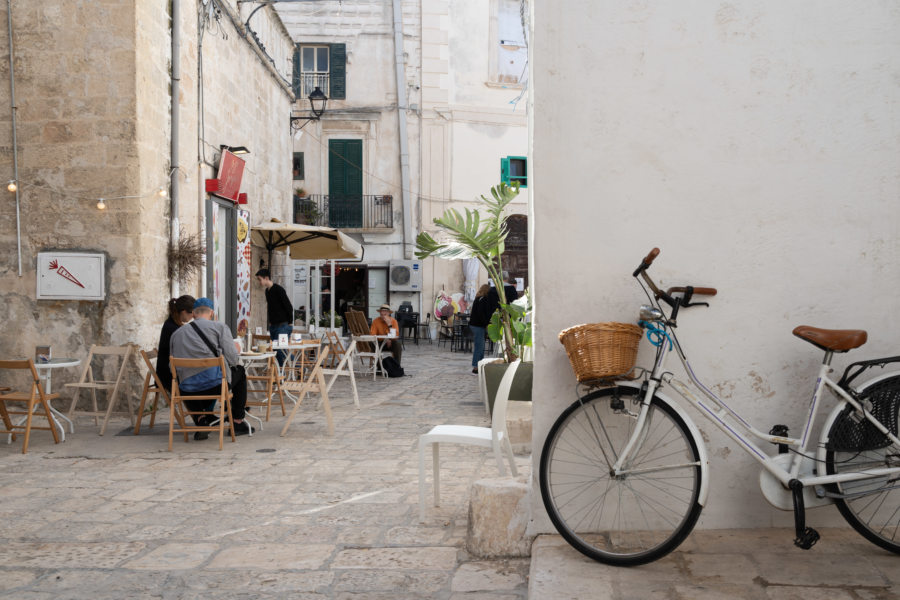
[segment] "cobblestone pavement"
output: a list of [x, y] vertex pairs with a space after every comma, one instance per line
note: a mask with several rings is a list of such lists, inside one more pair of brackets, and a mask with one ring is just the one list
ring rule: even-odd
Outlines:
[[[21, 439], [0, 449], [0, 598], [32, 599], [213, 598], [373, 599], [519, 599], [527, 597], [528, 559], [485, 561], [469, 556], [465, 550], [468, 485], [477, 478], [497, 476], [496, 466], [483, 449], [451, 446], [442, 449], [442, 507], [429, 509], [426, 524], [418, 523], [416, 438], [437, 423], [488, 424], [469, 365], [471, 357], [425, 343], [418, 346], [409, 343], [403, 357], [408, 377], [389, 380], [358, 377], [361, 410], [354, 408], [346, 380], [335, 385], [331, 395], [337, 432], [328, 437], [323, 413], [311, 402], [303, 404], [285, 438], [278, 437], [284, 420], [280, 412], [255, 435], [227, 442], [220, 453], [217, 441], [175, 441], [174, 452], [167, 452], [167, 417], [149, 433], [131, 435], [126, 418], [111, 423], [103, 438], [91, 418], [79, 418], [67, 441], [55, 446], [47, 432], [34, 432], [27, 456], [21, 454]], [[516, 459], [527, 475], [528, 456]]]

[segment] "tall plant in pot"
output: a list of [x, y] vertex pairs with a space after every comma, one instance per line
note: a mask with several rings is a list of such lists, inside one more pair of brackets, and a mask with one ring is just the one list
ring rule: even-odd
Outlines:
[[525, 309], [505, 297], [502, 275], [502, 256], [508, 231], [506, 209], [519, 192], [518, 182], [512, 186], [502, 183], [491, 188], [491, 198], [481, 195], [481, 203], [485, 213], [483, 217], [480, 208], [466, 209], [464, 215], [454, 208], [447, 209], [441, 217], [434, 219], [434, 224], [447, 234], [446, 241], [437, 242], [428, 232], [421, 232], [416, 238], [417, 258], [433, 257], [448, 259], [460, 259], [475, 258], [485, 268], [499, 295], [500, 305], [488, 329], [488, 334], [494, 342], [503, 341], [505, 362], [512, 362], [522, 355], [524, 346], [531, 346], [531, 329], [525, 318]]

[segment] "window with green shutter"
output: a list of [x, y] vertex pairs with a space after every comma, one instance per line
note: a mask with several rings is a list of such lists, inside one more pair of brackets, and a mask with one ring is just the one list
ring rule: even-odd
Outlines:
[[501, 181], [509, 185], [517, 181], [521, 187], [526, 188], [528, 183], [527, 170], [527, 158], [522, 156], [509, 156], [505, 158], [501, 158]]
[[299, 99], [306, 99], [317, 87], [330, 99], [346, 99], [346, 44], [307, 45], [303, 44], [296, 44], [293, 60], [293, 76], [292, 85], [295, 96]]

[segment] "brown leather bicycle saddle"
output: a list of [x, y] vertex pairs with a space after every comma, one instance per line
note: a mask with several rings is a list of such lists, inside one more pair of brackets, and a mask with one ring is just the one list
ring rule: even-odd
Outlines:
[[798, 326], [793, 331], [794, 335], [826, 351], [845, 352], [859, 347], [866, 343], [867, 339], [867, 332], [863, 330], [837, 330], [823, 329], [810, 326]]

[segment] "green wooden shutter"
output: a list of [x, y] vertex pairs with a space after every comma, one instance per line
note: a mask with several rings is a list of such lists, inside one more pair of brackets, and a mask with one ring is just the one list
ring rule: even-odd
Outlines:
[[300, 55], [300, 46], [295, 44], [293, 58], [293, 65], [292, 88], [294, 94], [297, 99], [301, 99], [302, 89], [302, 83], [300, 63], [301, 58]]
[[[331, 44], [329, 48], [330, 78], [330, 99], [346, 99], [346, 44]], [[295, 64], [297, 64], [295, 57]]]
[[509, 158], [501, 158], [501, 182], [508, 184], [510, 183], [510, 179]]
[[362, 140], [346, 139], [330, 139], [329, 144], [329, 194], [328, 225], [334, 227], [359, 228], [363, 226], [362, 196], [363, 186], [361, 165], [363, 161], [362, 146]]

